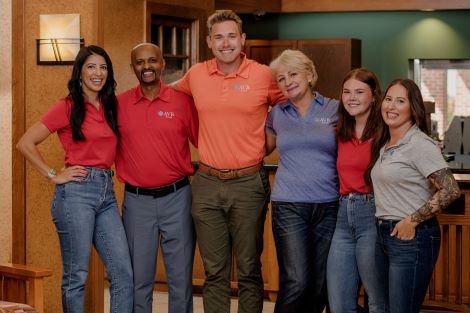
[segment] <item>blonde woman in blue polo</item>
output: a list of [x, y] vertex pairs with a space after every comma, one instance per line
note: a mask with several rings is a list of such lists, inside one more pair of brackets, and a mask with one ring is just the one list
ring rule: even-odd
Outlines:
[[281, 91], [289, 99], [284, 103], [278, 105], [269, 113], [266, 126], [266, 146], [268, 155], [277, 146], [279, 153], [279, 163], [272, 194], [273, 229], [280, 272], [280, 287], [274, 313], [290, 312], [303, 313], [321, 313], [326, 305], [326, 263], [329, 249], [335, 226], [338, 207], [338, 178], [336, 168], [336, 157], [337, 149], [335, 135], [335, 129], [337, 118], [338, 101], [324, 97], [313, 89], [318, 78], [313, 62], [302, 52], [295, 50], [285, 50], [279, 57], [272, 61], [270, 67]]

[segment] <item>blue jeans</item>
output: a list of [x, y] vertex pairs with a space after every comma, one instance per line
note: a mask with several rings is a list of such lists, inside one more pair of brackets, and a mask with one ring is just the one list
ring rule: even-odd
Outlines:
[[335, 232], [332, 241], [329, 253], [327, 268], [327, 276], [328, 298], [332, 313], [341, 313], [360, 312], [357, 302], [358, 294], [358, 287], [361, 281], [368, 296], [369, 313], [388, 312], [388, 297], [385, 292], [382, 274], [378, 270], [375, 259], [375, 254], [377, 235], [375, 213], [375, 203], [373, 194], [366, 194], [352, 193], [341, 197]]
[[111, 298], [110, 311], [114, 313], [131, 313], [133, 304], [133, 278], [129, 251], [123, 225], [119, 214], [112, 181], [113, 171], [93, 168], [87, 168], [88, 174], [81, 182], [72, 182], [56, 185], [52, 206], [52, 216], [59, 236], [63, 267], [62, 286], [62, 303], [64, 313], [84, 313], [84, 290], [88, 272], [88, 267], [92, 244], [94, 244], [105, 265], [110, 285], [110, 292]]
[[387, 283], [389, 297], [390, 309], [390, 313], [418, 313], [421, 305], [424, 300], [429, 282], [431, 278], [433, 270], [439, 254], [440, 244], [440, 228], [436, 217], [421, 223], [416, 229], [416, 236], [411, 240], [402, 240], [389, 236], [398, 221], [384, 220], [378, 220], [377, 225], [378, 232], [377, 253], [377, 257], [379, 268], [383, 274], [383, 278]]
[[327, 303], [326, 284], [326, 264], [331, 241], [335, 227], [338, 208], [338, 202], [320, 203], [295, 203], [272, 201], [272, 226], [276, 246], [280, 275], [280, 283], [278, 295], [275, 307], [275, 313], [321, 313]]

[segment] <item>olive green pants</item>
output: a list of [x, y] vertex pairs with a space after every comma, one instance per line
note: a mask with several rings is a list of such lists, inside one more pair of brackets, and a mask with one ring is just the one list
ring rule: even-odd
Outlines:
[[237, 178], [228, 180], [223, 180], [200, 171], [197, 172], [192, 181], [193, 201], [192, 211], [199, 248], [202, 257], [206, 277], [203, 294], [204, 313], [230, 313], [230, 290], [232, 250], [235, 258], [238, 287], [238, 313], [262, 313], [264, 291], [260, 258], [263, 248], [263, 235], [267, 204], [270, 192], [268, 177], [265, 170]]

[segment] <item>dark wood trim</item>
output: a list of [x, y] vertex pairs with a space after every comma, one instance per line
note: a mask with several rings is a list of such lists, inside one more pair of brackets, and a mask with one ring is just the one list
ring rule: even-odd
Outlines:
[[[89, 264], [89, 271], [86, 292], [87, 301], [86, 302], [87, 312], [98, 313], [104, 313], [104, 281], [105, 277], [104, 272], [104, 266], [98, 253], [93, 247]], [[96, 31], [94, 40], [96, 45], [103, 47], [104, 45], [104, 0], [95, 0], [95, 9], [93, 15], [94, 30]]]
[[199, 48], [197, 54], [198, 58], [197, 61], [201, 61], [207, 59], [209, 56], [209, 50], [206, 43], [207, 30], [205, 26], [207, 18], [212, 12], [203, 9], [191, 8], [175, 5], [147, 2], [146, 21], [146, 41], [151, 42], [150, 33], [151, 15], [154, 14], [164, 16], [182, 18], [198, 21], [198, 46]]
[[25, 176], [25, 159], [16, 148], [16, 144], [25, 131], [25, 35], [24, 22], [25, 10], [24, 0], [16, 0], [12, 2], [12, 103], [12, 171], [13, 175], [12, 180], [12, 263], [26, 264], [26, 204], [25, 197], [26, 193]]
[[246, 13], [263, 14], [266, 12], [272, 12], [274, 13], [281, 12], [281, 6], [282, 0], [215, 0], [215, 9], [229, 9], [234, 11], [238, 13]]
[[445, 1], [439, 0], [396, 0], [392, 1], [388, 0], [337, 0], [333, 1], [329, 0], [301, 1], [295, 0], [282, 0], [281, 12], [285, 13], [296, 12], [340, 12], [363, 11], [396, 11], [419, 10], [461, 10], [470, 9], [470, 1], [454, 0], [449, 0]]

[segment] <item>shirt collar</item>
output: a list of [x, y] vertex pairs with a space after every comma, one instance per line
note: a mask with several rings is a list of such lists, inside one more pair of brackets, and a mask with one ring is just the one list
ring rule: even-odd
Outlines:
[[401, 138], [397, 144], [397, 146], [406, 144], [410, 142], [413, 136], [414, 135], [419, 132], [419, 129], [416, 124], [412, 124], [414, 125], [408, 130], [403, 138]]
[[[239, 76], [245, 79], [249, 78], [249, 73], [251, 60], [249, 60], [244, 52], [241, 52], [242, 62], [241, 64], [235, 73], [232, 73], [228, 75], [224, 75], [224, 76], [231, 77]], [[208, 61], [208, 69], [209, 75], [212, 75], [217, 73], [221, 73], [218, 68], [218, 66], [216, 58], [214, 58]]]
[[[315, 103], [317, 103], [322, 106], [325, 103], [324, 98], [320, 93], [316, 92], [314, 92], [315, 96], [314, 100], [312, 101], [311, 105], [315, 105]], [[287, 109], [294, 106], [292, 102], [288, 99], [283, 103], [278, 105], [284, 110], [288, 110]]]
[[[160, 91], [156, 98], [152, 101], [152, 102], [158, 99], [159, 99], [166, 102], [170, 102], [171, 92], [171, 88], [165, 84], [161, 82], [160, 83]], [[140, 100], [144, 99], [148, 100], [143, 94], [140, 84], [135, 88], [135, 100], [134, 104], [137, 104]]]

